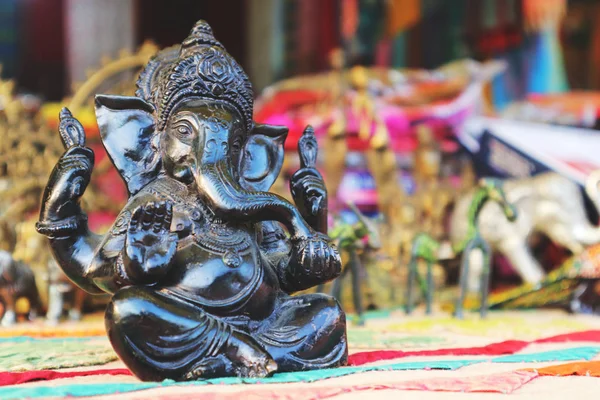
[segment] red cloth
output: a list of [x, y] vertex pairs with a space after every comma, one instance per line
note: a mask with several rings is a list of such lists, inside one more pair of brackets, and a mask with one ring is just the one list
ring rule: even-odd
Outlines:
[[546, 343], [569, 342], [600, 342], [600, 330], [590, 330], [586, 331], [576, 332], [571, 333], [558, 335], [546, 338], [539, 339], [533, 342], [538, 343]]
[[357, 366], [377, 361], [414, 356], [433, 356], [456, 355], [501, 355], [512, 354], [525, 348], [530, 342], [515, 340], [510, 340], [479, 347], [454, 348], [431, 350], [410, 351], [406, 352], [398, 350], [390, 350], [361, 352], [350, 355], [347, 363], [352, 366]]
[[[491, 356], [513, 354], [525, 348], [531, 343], [589, 342], [600, 342], [600, 330], [584, 331], [558, 335], [529, 342], [517, 340], [510, 340], [479, 347], [459, 348], [452, 348], [432, 350], [409, 351], [393, 350], [371, 351], [355, 353], [349, 356], [348, 365], [357, 366], [373, 362], [413, 356], [433, 356], [456, 355]], [[96, 370], [62, 372], [50, 370], [44, 370], [21, 372], [0, 372], [0, 386], [12, 385], [41, 380], [50, 380], [73, 377], [103, 375], [132, 375], [128, 369], [96, 369]]]
[[128, 369], [98, 369], [96, 370], [61, 372], [50, 370], [44, 370], [21, 372], [0, 372], [0, 386], [14, 385], [28, 382], [44, 380], [50, 380], [75, 377], [99, 375], [132, 375]]
[[558, 335], [546, 338], [539, 339], [531, 342], [516, 340], [511, 340], [492, 344], [480, 347], [458, 348], [453, 348], [430, 350], [410, 351], [406, 352], [399, 350], [389, 350], [361, 352], [350, 355], [347, 363], [352, 366], [357, 366], [373, 362], [413, 356], [433, 356], [456, 355], [469, 355], [480, 356], [484, 355], [491, 356], [513, 354], [525, 348], [531, 343], [549, 343], [572, 342], [600, 342], [600, 330], [591, 330]]

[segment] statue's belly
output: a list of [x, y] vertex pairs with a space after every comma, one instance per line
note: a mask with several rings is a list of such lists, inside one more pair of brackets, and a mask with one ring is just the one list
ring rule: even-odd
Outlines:
[[212, 226], [198, 232], [183, 240], [179, 244], [167, 285], [168, 289], [185, 296], [190, 300], [205, 307], [214, 308], [233, 308], [244, 303], [258, 288], [263, 281], [264, 269], [256, 241], [248, 232], [225, 227]]

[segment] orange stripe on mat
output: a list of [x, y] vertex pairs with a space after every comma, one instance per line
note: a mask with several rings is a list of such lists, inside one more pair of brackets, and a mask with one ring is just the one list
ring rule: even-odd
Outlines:
[[16, 329], [4, 330], [0, 330], [0, 337], [4, 338], [8, 337], [25, 336], [37, 338], [49, 338], [72, 337], [105, 336], [107, 331], [103, 328], [75, 329], [72, 327], [65, 329], [50, 329], [46, 330], [39, 327], [37, 328]]
[[541, 376], [579, 376], [600, 377], [600, 361], [583, 361], [581, 362], [577, 362], [557, 365], [535, 369], [527, 369], [524, 371], [535, 371]]

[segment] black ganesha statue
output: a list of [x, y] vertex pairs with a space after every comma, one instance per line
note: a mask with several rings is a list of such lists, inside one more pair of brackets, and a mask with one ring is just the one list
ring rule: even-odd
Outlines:
[[225, 376], [264, 377], [276, 371], [296, 371], [341, 366], [347, 362], [346, 318], [337, 301], [323, 294], [289, 295], [337, 277], [342, 269], [338, 251], [327, 236], [327, 193], [321, 176], [312, 164], [317, 150], [313, 129], [308, 126], [299, 153], [304, 162], [290, 181], [295, 205], [268, 191], [281, 170], [286, 127], [263, 125], [253, 122], [253, 90], [246, 74], [214, 37], [208, 23], [199, 20], [181, 46], [165, 49], [149, 62], [139, 77], [136, 97], [97, 95], [96, 112], [103, 144], [129, 190], [129, 200], [108, 233], [100, 237], [88, 230], [86, 215], [80, 207], [80, 199], [90, 181], [95, 155], [85, 144], [83, 128], [67, 109], [61, 110], [59, 131], [66, 150], [51, 174], [43, 199], [38, 231], [49, 237], [54, 256], [68, 277], [87, 292], [113, 294], [105, 316], [107, 332], [114, 349], [130, 369], [142, 380], [183, 380]]

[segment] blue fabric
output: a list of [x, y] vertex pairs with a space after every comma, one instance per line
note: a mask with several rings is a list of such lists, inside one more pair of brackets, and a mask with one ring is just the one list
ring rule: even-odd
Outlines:
[[563, 92], [569, 89], [568, 88], [562, 54], [558, 37], [558, 33], [554, 30], [547, 29], [535, 34], [531, 35], [526, 42], [526, 51], [525, 55], [526, 59], [529, 64], [528, 72], [527, 89], [529, 93], [539, 93], [543, 94], [548, 93]]
[[0, 387], [0, 399], [13, 399], [73, 396], [80, 397], [131, 392], [161, 387], [182, 386], [197, 386], [211, 384], [259, 384], [305, 382], [312, 382], [360, 373], [376, 371], [422, 370], [426, 369], [439, 370], [454, 370], [465, 366], [488, 361], [496, 363], [517, 363], [563, 361], [590, 360], [600, 353], [600, 347], [576, 347], [576, 348], [556, 350], [552, 351], [496, 357], [491, 359], [449, 360], [437, 360], [417, 362], [407, 362], [373, 366], [350, 367], [300, 372], [275, 374], [274, 377], [257, 379], [243, 378], [219, 378], [201, 381], [183, 382], [166, 381], [157, 383], [79, 384], [56, 386], [14, 386]]
[[74, 342], [79, 341], [102, 340], [106, 340], [106, 335], [96, 336], [74, 337], [67, 337], [45, 338], [38, 338], [27, 336], [5, 337], [0, 337], [0, 343], [12, 343], [35, 342]]
[[600, 347], [578, 347], [576, 348], [555, 350], [551, 351], [526, 354], [518, 354], [498, 357], [491, 360], [492, 362], [499, 363], [517, 363], [540, 362], [565, 361], [592, 360], [600, 351]]

